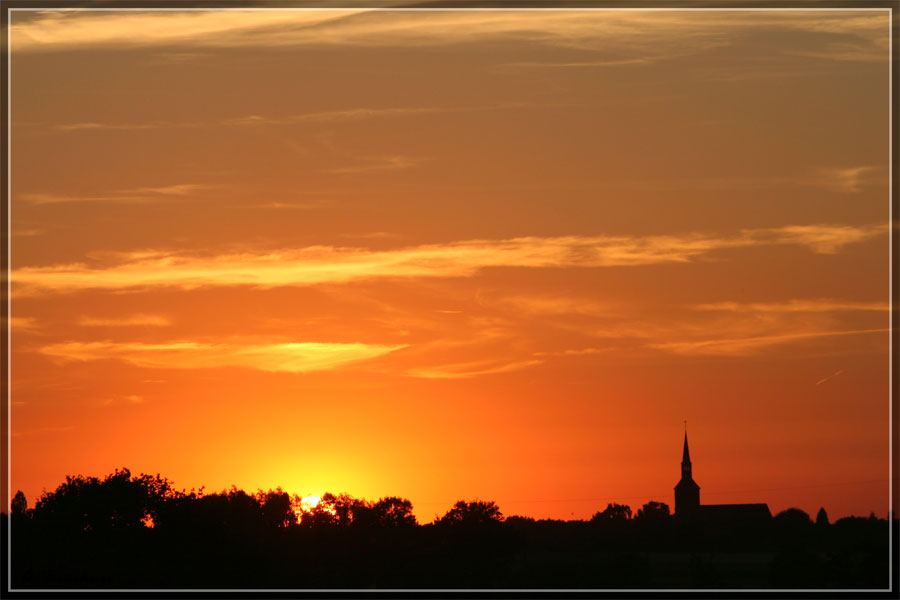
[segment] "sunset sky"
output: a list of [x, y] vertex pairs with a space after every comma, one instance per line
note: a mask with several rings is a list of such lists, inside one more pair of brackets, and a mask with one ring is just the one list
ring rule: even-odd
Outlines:
[[282, 488], [304, 496], [328, 491], [372, 499], [392, 494], [410, 498], [420, 522], [429, 522], [459, 499], [495, 500], [505, 515], [586, 519], [612, 501], [638, 507], [652, 499], [674, 505], [685, 419], [702, 503], [768, 502], [773, 514], [791, 506], [831, 516], [886, 514], [889, 507], [889, 11], [428, 10], [12, 11], [11, 16], [11, 492], [23, 489], [30, 503], [72, 474], [103, 476], [117, 467], [167, 476], [179, 488]]

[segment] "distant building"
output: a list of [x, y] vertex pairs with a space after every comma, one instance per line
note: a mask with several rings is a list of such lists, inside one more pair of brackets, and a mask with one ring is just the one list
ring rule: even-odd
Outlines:
[[768, 522], [773, 517], [766, 503], [704, 505], [700, 505], [700, 486], [692, 479], [692, 469], [686, 432], [685, 431], [681, 472], [681, 478], [675, 487], [675, 517], [682, 522], [698, 521], [708, 525], [730, 528], [736, 526]]

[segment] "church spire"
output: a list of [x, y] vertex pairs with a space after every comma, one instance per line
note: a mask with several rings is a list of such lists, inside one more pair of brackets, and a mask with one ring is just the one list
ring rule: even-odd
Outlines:
[[700, 509], [699, 487], [692, 477], [692, 469], [690, 457], [685, 423], [684, 441], [683, 448], [683, 457], [681, 465], [681, 479], [675, 487], [675, 513], [681, 517], [694, 513]]

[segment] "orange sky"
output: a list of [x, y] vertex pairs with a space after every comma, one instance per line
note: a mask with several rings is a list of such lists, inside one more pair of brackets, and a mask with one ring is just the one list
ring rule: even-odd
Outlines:
[[889, 292], [889, 11], [520, 11], [516, 10], [27, 11], [16, 11], [11, 16], [11, 484], [33, 500], [71, 474], [103, 475], [120, 466], [167, 476], [180, 488], [283, 488], [303, 495], [342, 492], [371, 499], [393, 494], [410, 498], [420, 521], [430, 521], [460, 499], [495, 499], [505, 514], [585, 519], [608, 503], [673, 502], [685, 418], [702, 503], [768, 502], [773, 513], [795, 505], [813, 514], [823, 505], [831, 517], [888, 512]]

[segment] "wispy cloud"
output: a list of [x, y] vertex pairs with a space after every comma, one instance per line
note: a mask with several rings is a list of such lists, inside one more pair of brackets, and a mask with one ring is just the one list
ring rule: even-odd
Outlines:
[[451, 112], [462, 110], [475, 110], [497, 108], [493, 107], [473, 107], [469, 109], [432, 107], [411, 107], [359, 108], [314, 112], [290, 115], [279, 117], [254, 115], [225, 119], [219, 123], [223, 125], [252, 126], [261, 125], [287, 125], [309, 123], [319, 123], [357, 121], [378, 118], [384, 118], [410, 116]]
[[338, 110], [320, 111], [283, 115], [247, 115], [207, 121], [199, 120], [184, 122], [156, 120], [144, 123], [81, 122], [53, 125], [54, 129], [61, 132], [70, 132], [108, 130], [149, 130], [167, 128], [241, 127], [286, 126], [310, 124], [326, 124], [390, 118], [411, 117], [426, 115], [506, 110], [527, 107], [522, 103], [500, 103], [500, 104], [446, 107], [358, 107]]
[[146, 314], [134, 314], [120, 317], [94, 317], [82, 316], [77, 322], [79, 326], [96, 327], [115, 327], [138, 326], [148, 326], [161, 327], [171, 325], [171, 321], [166, 317], [160, 315]]
[[795, 174], [771, 175], [762, 173], [743, 175], [713, 175], [701, 177], [656, 180], [635, 182], [632, 186], [640, 189], [657, 191], [679, 189], [702, 190], [730, 190], [736, 188], [748, 190], [759, 190], [784, 187], [816, 188], [838, 193], [855, 194], [870, 186], [877, 185], [881, 182], [886, 186], [888, 181], [885, 168], [872, 165], [848, 165], [840, 166], [821, 167]]
[[405, 374], [411, 377], [433, 379], [455, 379], [468, 378], [485, 375], [503, 373], [519, 370], [542, 363], [542, 360], [525, 360], [524, 361], [507, 362], [487, 361], [475, 361], [409, 369]]
[[373, 232], [357, 233], [344, 233], [339, 237], [351, 239], [393, 239], [401, 237], [400, 234], [394, 232], [378, 231]]
[[306, 342], [302, 343], [252, 344], [225, 343], [215, 344], [183, 341], [161, 344], [129, 343], [105, 341], [101, 342], [69, 342], [46, 345], [38, 349], [41, 354], [65, 361], [119, 360], [139, 367], [169, 369], [196, 369], [230, 367], [240, 367], [271, 372], [303, 373], [328, 370], [356, 362], [377, 357], [405, 347], [404, 345], [378, 345], [358, 343], [343, 344]]
[[46, 232], [42, 229], [32, 228], [34, 229], [27, 229], [15, 230], [11, 231], [10, 235], [14, 237], [34, 237], [42, 235]]
[[879, 333], [888, 333], [890, 329], [864, 329], [862, 330], [827, 331], [814, 331], [724, 339], [719, 338], [657, 343], [649, 343], [649, 347], [684, 355], [746, 356], [770, 346], [825, 337], [844, 336]]
[[874, 175], [880, 170], [877, 166], [867, 165], [863, 166], [822, 168], [818, 172], [818, 178], [811, 183], [824, 188], [846, 193], [859, 193], [864, 186], [871, 185], [874, 181]]
[[632, 59], [613, 59], [607, 60], [554, 62], [546, 61], [527, 61], [504, 63], [496, 66], [501, 68], [564, 69], [596, 68], [644, 65], [651, 64], [655, 60], [650, 58], [634, 58]]
[[100, 405], [107, 406], [118, 404], [142, 404], [146, 401], [143, 396], [135, 394], [104, 398], [100, 401]]
[[177, 126], [177, 123], [158, 121], [143, 123], [111, 123], [89, 122], [80, 122], [55, 125], [56, 130], [67, 132], [72, 131], [107, 130], [142, 130], [155, 129], [167, 126]]
[[155, 187], [144, 187], [131, 190], [125, 190], [138, 194], [145, 194], [169, 196], [184, 196], [199, 191], [204, 191], [218, 187], [210, 184], [176, 184], [167, 186]]
[[423, 161], [419, 158], [400, 156], [387, 156], [385, 157], [367, 159], [368, 163], [330, 169], [327, 172], [334, 174], [355, 174], [388, 171], [404, 170], [416, 166]]
[[43, 427], [35, 429], [23, 431], [11, 431], [11, 437], [19, 437], [43, 434], [61, 433], [61, 432], [73, 430], [75, 426], [59, 426], [57, 427]]
[[34, 205], [64, 204], [75, 203], [98, 203], [121, 204], [140, 204], [151, 203], [158, 200], [157, 198], [146, 196], [111, 194], [105, 195], [75, 195], [51, 193], [24, 193], [17, 196], [23, 200]]
[[304, 28], [347, 17], [359, 11], [351, 10], [329, 11], [257, 11], [145, 12], [118, 12], [111, 10], [103, 13], [51, 12], [19, 23], [13, 22], [10, 28], [11, 43], [15, 52], [63, 51], [78, 47], [91, 47], [111, 45], [126, 47], [187, 45], [192, 46], [279, 45], [285, 43], [284, 36], [279, 36], [279, 42], [269, 43], [265, 41], [266, 34], [278, 29], [287, 29], [296, 35]]
[[843, 370], [841, 369], [830, 375], [821, 379], [814, 384], [818, 386], [843, 373]]
[[174, 197], [184, 197], [199, 191], [212, 189], [217, 186], [207, 184], [178, 184], [158, 187], [144, 187], [114, 191], [98, 195], [76, 195], [52, 193], [20, 193], [19, 198], [33, 205], [79, 203], [141, 204], [151, 203], [170, 200]]
[[495, 306], [515, 312], [527, 315], [574, 315], [609, 316], [616, 313], [610, 306], [590, 299], [571, 297], [562, 294], [552, 296], [542, 296], [530, 295], [508, 296], [492, 299], [486, 299], [483, 295], [478, 298], [482, 305]]
[[143, 252], [114, 265], [93, 267], [83, 264], [16, 268], [11, 279], [17, 293], [27, 294], [95, 289], [122, 289], [148, 287], [255, 286], [261, 287], [298, 286], [348, 282], [381, 278], [440, 277], [468, 277], [490, 267], [518, 267], [541, 268], [633, 266], [669, 263], [685, 263], [720, 249], [773, 245], [805, 246], [817, 253], [833, 254], [845, 245], [860, 242], [886, 233], [886, 226], [805, 225], [778, 228], [745, 230], [731, 236], [692, 234], [665, 236], [604, 236], [528, 237], [503, 240], [473, 240], [378, 251], [364, 249], [318, 246], [269, 252], [198, 256], [158, 251]]
[[[878, 319], [871, 318], [875, 313], [888, 311], [888, 305], [882, 302], [866, 302], [829, 299], [792, 299], [778, 302], [722, 302], [691, 305], [688, 312], [669, 314], [663, 319], [654, 318], [651, 311], [643, 310], [636, 312], [623, 305], [619, 314], [585, 323], [558, 322], [556, 326], [573, 333], [603, 340], [604, 344], [599, 350], [616, 349], [617, 353], [625, 352], [632, 353], [642, 348], [690, 356], [750, 356], [773, 351], [782, 346], [791, 346], [790, 352], [800, 352], [797, 345], [802, 344], [816, 352], [821, 351], [821, 345], [836, 337], [883, 333], [889, 330], [878, 327]], [[547, 355], [566, 355], [568, 351], [547, 353]]]
[[533, 353], [534, 356], [584, 356], [591, 355], [608, 354], [614, 350], [614, 348], [605, 348], [587, 347], [589, 348], [574, 349], [570, 349], [558, 351], [542, 351]]
[[32, 317], [14, 317], [8, 318], [4, 316], [2, 319], [5, 325], [12, 331], [32, 331], [40, 328], [36, 318]]
[[330, 202], [284, 202], [274, 201], [257, 205], [259, 208], [263, 208], [287, 210], [298, 210], [302, 211], [311, 210], [316, 210], [328, 206]]
[[773, 243], [803, 245], [807, 246], [815, 252], [823, 254], [834, 254], [844, 246], [850, 244], [858, 243], [882, 233], [888, 233], [888, 225], [864, 227], [848, 226], [796, 225], [774, 229], [759, 230], [760, 240], [770, 239]]
[[752, 303], [726, 302], [712, 303], [695, 305], [693, 309], [705, 311], [721, 311], [745, 313], [750, 312], [828, 312], [851, 311], [887, 311], [891, 308], [887, 302], [870, 302], [846, 301], [831, 299], [817, 299], [811, 300], [793, 299], [786, 302]]
[[670, 56], [696, 54], [735, 44], [754, 31], [803, 31], [816, 33], [815, 45], [795, 47], [792, 52], [823, 60], [886, 60], [888, 13], [842, 11], [748, 12], [737, 18], [733, 12], [658, 11], [514, 10], [450, 11], [441, 10], [387, 11], [361, 9], [258, 11], [250, 9], [237, 11], [149, 12], [55, 12], [13, 21], [10, 31], [13, 52], [48, 52], [100, 46], [131, 47], [163, 47], [183, 53], [206, 47], [300, 47], [305, 46], [428, 47], [513, 40], [600, 53], [603, 60], [651, 59], [663, 60]]

